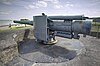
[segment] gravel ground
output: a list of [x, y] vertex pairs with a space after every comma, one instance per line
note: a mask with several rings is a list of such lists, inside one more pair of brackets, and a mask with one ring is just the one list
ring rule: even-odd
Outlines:
[[[100, 39], [94, 38], [96, 37], [88, 36], [86, 38], [82, 37], [78, 40], [81, 41], [84, 45], [86, 51], [84, 52], [86, 53], [83, 53], [79, 55], [78, 55], [73, 59], [68, 61], [68, 60], [63, 62], [53, 63], [41, 63], [33, 62], [26, 60], [22, 58], [20, 58], [20, 54], [17, 58], [16, 56], [15, 59], [14, 59], [4, 66], [100, 66]], [[6, 37], [4, 35], [4, 32], [2, 35], [3, 38], [2, 39], [9, 37], [10, 35]], [[12, 31], [9, 31], [5, 33], [6, 34], [12, 33]]]

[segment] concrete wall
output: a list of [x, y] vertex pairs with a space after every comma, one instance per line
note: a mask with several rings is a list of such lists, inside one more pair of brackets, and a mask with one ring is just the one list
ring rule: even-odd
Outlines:
[[24, 40], [25, 42], [27, 39], [32, 37], [33, 35], [33, 30], [31, 29], [20, 29], [18, 30], [11, 30], [0, 32], [0, 66], [2, 66], [10, 61], [17, 56], [18, 56], [18, 44], [20, 43], [17, 43]]

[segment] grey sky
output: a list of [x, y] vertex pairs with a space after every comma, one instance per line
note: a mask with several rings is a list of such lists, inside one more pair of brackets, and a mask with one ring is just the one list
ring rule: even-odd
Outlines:
[[0, 0], [0, 19], [14, 19], [27, 18], [32, 19], [33, 15], [37, 15], [42, 13], [43, 12], [47, 14], [48, 15], [82, 15], [84, 14], [86, 16], [93, 17], [98, 16], [96, 17], [100, 16], [100, 7], [99, 3], [100, 5], [100, 0]]

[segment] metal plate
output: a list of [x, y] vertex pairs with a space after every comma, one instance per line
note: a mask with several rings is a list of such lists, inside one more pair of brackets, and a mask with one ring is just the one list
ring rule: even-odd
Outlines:
[[47, 16], [46, 15], [44, 16], [35, 16], [33, 17], [35, 24], [35, 29], [34, 27], [35, 34], [34, 34], [36, 39], [40, 40], [47, 41]]

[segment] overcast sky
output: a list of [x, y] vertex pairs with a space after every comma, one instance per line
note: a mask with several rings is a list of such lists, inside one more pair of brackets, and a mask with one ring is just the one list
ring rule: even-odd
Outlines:
[[33, 15], [38, 15], [42, 13], [43, 12], [48, 15], [83, 15], [91, 17], [100, 16], [100, 0], [0, 0], [0, 19], [14, 19], [27, 18], [32, 19], [33, 17]]

